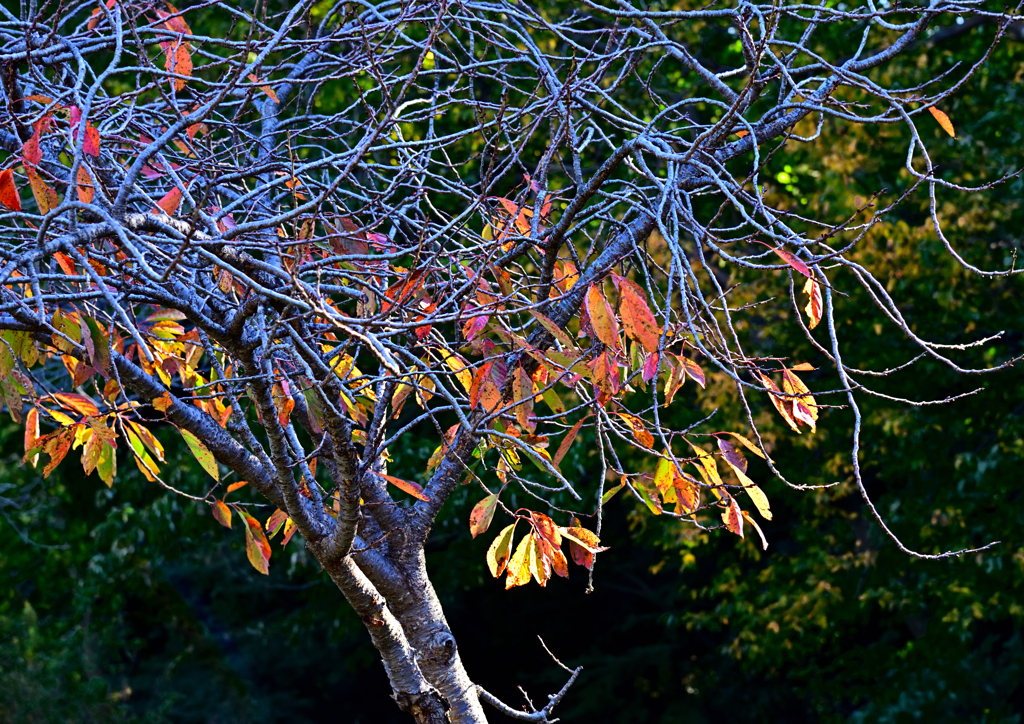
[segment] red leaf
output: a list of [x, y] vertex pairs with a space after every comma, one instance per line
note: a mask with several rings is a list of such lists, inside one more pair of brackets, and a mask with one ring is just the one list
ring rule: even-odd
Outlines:
[[0, 174], [0, 204], [16, 212], [21, 212], [21, 207], [20, 196], [14, 182], [12, 169], [5, 169]]
[[811, 277], [810, 268], [793, 254], [783, 249], [779, 249], [770, 247], [775, 253], [794, 269], [800, 273], [810, 278]]
[[644, 347], [647, 352], [652, 353], [658, 351], [661, 334], [661, 330], [647, 303], [644, 293], [636, 284], [618, 276], [615, 280], [619, 289], [619, 309], [626, 334]]

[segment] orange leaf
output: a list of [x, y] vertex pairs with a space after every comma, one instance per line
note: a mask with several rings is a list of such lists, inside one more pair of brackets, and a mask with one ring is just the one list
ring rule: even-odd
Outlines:
[[88, 171], [85, 167], [80, 165], [77, 174], [77, 182], [78, 180], [77, 190], [78, 198], [81, 203], [89, 204], [93, 201], [94, 195], [94, 189], [91, 177]]
[[[24, 436], [24, 448], [26, 453], [38, 446], [39, 436], [39, 418], [37, 408], [31, 407], [26, 416], [26, 426]], [[35, 453], [29, 460], [34, 468], [38, 460], [38, 453]]]
[[470, 516], [470, 530], [473, 538], [480, 534], [486, 532], [492, 520], [498, 501], [498, 494], [492, 494], [487, 496], [476, 504], [472, 510]]
[[640, 418], [630, 414], [624, 413], [616, 413], [631, 429], [634, 437], [639, 444], [647, 448], [653, 448], [654, 440], [653, 436], [646, 428]]
[[184, 89], [188, 79], [192, 74], [193, 66], [189, 44], [182, 40], [172, 42], [162, 42], [161, 46], [165, 53], [165, 69], [170, 72], [185, 77], [172, 79], [173, 85], [176, 92]]
[[928, 109], [931, 114], [947, 134], [954, 138], [955, 138], [955, 130], [947, 114], [941, 110], [933, 106], [929, 106]]
[[553, 458], [553, 463], [556, 469], [564, 458], [582, 426], [586, 418], [577, 422], [570, 430], [563, 439]]
[[590, 323], [599, 340], [614, 350], [619, 350], [619, 333], [618, 324], [611, 307], [597, 284], [592, 284], [588, 291], [586, 302]]
[[55, 208], [59, 205], [59, 199], [56, 191], [48, 186], [33, 168], [26, 166], [26, 171], [29, 179], [30, 185], [38, 207], [41, 214], [45, 215]]
[[810, 296], [805, 310], [809, 319], [809, 328], [814, 329], [821, 320], [823, 308], [822, 294], [819, 283], [812, 278], [808, 278], [802, 290]]
[[231, 510], [226, 504], [221, 501], [215, 501], [212, 507], [212, 513], [215, 520], [225, 527], [230, 529], [232, 526], [232, 514]]
[[273, 88], [269, 85], [259, 85], [261, 81], [255, 74], [250, 73], [247, 77], [249, 81], [258, 85], [259, 89], [263, 92], [275, 103], [279, 103], [279, 100]]
[[247, 485], [249, 483], [246, 481], [239, 481], [228, 485], [225, 495], [226, 495]]
[[535, 512], [531, 512], [532, 519], [534, 524], [534, 529], [538, 538], [546, 541], [556, 548], [561, 546], [562, 538], [559, 528], [550, 517], [544, 514]]
[[423, 488], [419, 484], [380, 473], [375, 473], [379, 476], [415, 498], [425, 501], [429, 501], [429, 497], [422, 493]]
[[59, 401], [65, 408], [73, 410], [84, 416], [94, 416], [100, 413], [95, 403], [89, 398], [83, 395], [75, 393], [56, 393], [52, 396]]
[[161, 211], [169, 216], [173, 216], [179, 207], [182, 197], [181, 191], [175, 186], [157, 202], [158, 209], [154, 209], [152, 213], [158, 213]]
[[14, 182], [12, 169], [5, 169], [0, 174], [0, 204], [16, 212], [21, 212], [21, 207], [20, 196]]

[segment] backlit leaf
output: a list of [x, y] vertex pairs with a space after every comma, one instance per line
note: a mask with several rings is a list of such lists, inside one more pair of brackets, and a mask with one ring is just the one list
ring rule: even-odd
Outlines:
[[805, 276], [811, 277], [810, 269], [805, 263], [789, 251], [782, 249], [770, 247], [775, 253], [794, 269]]
[[89, 204], [93, 201], [94, 195], [94, 189], [92, 179], [88, 171], [84, 166], [80, 165], [77, 174], [77, 193], [79, 201], [85, 204]]
[[269, 575], [269, 560], [271, 556], [271, 550], [270, 545], [258, 521], [245, 511], [239, 510], [239, 514], [245, 523], [246, 543], [246, 552], [249, 561], [256, 570], [265, 575]]
[[32, 192], [40, 212], [43, 216], [59, 206], [59, 199], [56, 191], [49, 187], [33, 168], [26, 168]]
[[755, 529], [759, 536], [763, 546], [763, 549], [766, 550], [768, 546], [768, 543], [762, 531], [752, 516], [745, 511], [742, 511], [743, 519]]
[[677, 358], [679, 363], [688, 376], [696, 382], [701, 388], [705, 388], [705, 377], [703, 372], [699, 365], [694, 361], [680, 355]]
[[179, 431], [193, 454], [207, 473], [217, 481], [220, 477], [218, 465], [211, 451], [197, 437], [187, 430], [179, 428]]
[[792, 398], [787, 398], [782, 396], [779, 389], [771, 379], [765, 374], [758, 372], [760, 378], [765, 387], [769, 392], [769, 399], [783, 418], [791, 428], [799, 434], [800, 431], [792, 415]]
[[810, 296], [804, 312], [808, 315], [808, 327], [813, 330], [821, 320], [823, 309], [822, 295], [819, 283], [812, 278], [808, 278], [802, 290]]
[[640, 445], [649, 449], [653, 448], [654, 442], [653, 435], [648, 431], [643, 422], [639, 417], [625, 413], [617, 413], [620, 418], [629, 426], [635, 439]]
[[621, 316], [624, 330], [628, 336], [638, 342], [649, 354], [658, 351], [661, 334], [661, 330], [654, 317], [640, 288], [627, 280], [619, 278], [619, 309]]
[[[176, 187], [171, 188], [157, 203], [158, 210], [169, 216], [173, 216], [177, 210], [182, 200], [182, 192]], [[156, 208], [153, 213], [157, 213]]]
[[947, 114], [941, 110], [933, 106], [929, 106], [928, 110], [935, 119], [947, 134], [955, 139], [955, 130]]
[[586, 418], [577, 422], [570, 430], [563, 439], [553, 458], [553, 463], [555, 467], [559, 467], [561, 462], [564, 458], [581, 428]]
[[505, 585], [506, 590], [527, 584], [531, 577], [530, 563], [531, 551], [535, 544], [534, 536], [531, 530], [521, 541], [508, 563], [508, 572]]
[[514, 530], [519, 519], [502, 530], [492, 543], [487, 552], [486, 559], [488, 567], [493, 577], [498, 578], [504, 571], [511, 555]]
[[379, 473], [375, 473], [388, 482], [414, 497], [424, 501], [428, 501], [429, 497], [422, 493], [423, 488], [417, 483]]
[[498, 494], [492, 494], [487, 496], [476, 504], [471, 512], [469, 522], [473, 539], [487, 530], [492, 520], [498, 501]]
[[20, 196], [14, 182], [12, 169], [5, 169], [0, 174], [0, 204], [13, 211], [17, 212], [21, 211], [21, 207]]
[[218, 500], [213, 503], [212, 508], [213, 517], [222, 525], [227, 528], [232, 528], [232, 513], [230, 508], [223, 502]]
[[741, 537], [744, 537], [743, 528], [743, 517], [742, 512], [734, 498], [730, 497], [725, 500], [726, 506], [721, 515], [723, 522], [729, 531]]
[[591, 326], [599, 340], [614, 350], [619, 350], [619, 334], [618, 323], [610, 306], [598, 284], [591, 284], [586, 299], [586, 305]]

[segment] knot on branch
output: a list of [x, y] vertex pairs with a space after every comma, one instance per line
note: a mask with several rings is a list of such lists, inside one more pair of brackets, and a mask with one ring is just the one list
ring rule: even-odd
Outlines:
[[395, 691], [394, 697], [400, 709], [411, 715], [417, 724], [448, 724], [450, 720], [448, 713], [449, 707], [447, 703], [436, 690], [414, 693]]
[[455, 639], [449, 631], [445, 630], [440, 630], [432, 636], [427, 656], [432, 662], [443, 665], [447, 665], [453, 660], [457, 653], [457, 647]]

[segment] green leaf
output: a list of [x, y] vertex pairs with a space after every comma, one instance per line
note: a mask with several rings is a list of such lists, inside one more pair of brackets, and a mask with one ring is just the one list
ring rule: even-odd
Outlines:
[[219, 469], [217, 463], [209, 449], [196, 437], [191, 433], [186, 430], [179, 428], [179, 431], [187, 443], [193, 454], [202, 466], [215, 480], [219, 481]]

